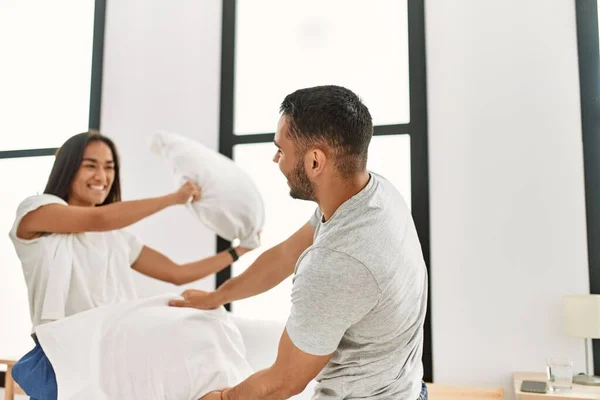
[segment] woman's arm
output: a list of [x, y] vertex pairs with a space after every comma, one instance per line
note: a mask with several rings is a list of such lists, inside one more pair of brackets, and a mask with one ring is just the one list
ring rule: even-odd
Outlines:
[[89, 231], [109, 231], [123, 228], [170, 206], [178, 204], [185, 204], [191, 197], [193, 201], [199, 200], [200, 190], [196, 185], [187, 181], [180, 189], [171, 194], [159, 197], [130, 201], [124, 201], [97, 207], [87, 207], [53, 204], [43, 206], [29, 213], [21, 220], [17, 232], [18, 237], [24, 239], [31, 239], [42, 233], [77, 233]]
[[[157, 251], [148, 247], [144, 246], [138, 258], [132, 266], [133, 269], [147, 276], [163, 281], [175, 284], [180, 285], [196, 281], [221, 270], [230, 265], [234, 260], [227, 250], [210, 257], [194, 262], [179, 265], [164, 255]], [[249, 249], [238, 247], [235, 250], [238, 256], [245, 254]]]

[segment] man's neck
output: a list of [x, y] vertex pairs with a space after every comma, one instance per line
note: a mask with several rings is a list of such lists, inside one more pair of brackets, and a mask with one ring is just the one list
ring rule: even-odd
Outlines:
[[369, 181], [370, 177], [369, 172], [365, 171], [354, 175], [354, 176], [348, 180], [343, 181], [337, 179], [330, 182], [325, 189], [318, 194], [318, 205], [322, 213], [325, 221], [329, 220], [340, 206], [365, 188]]

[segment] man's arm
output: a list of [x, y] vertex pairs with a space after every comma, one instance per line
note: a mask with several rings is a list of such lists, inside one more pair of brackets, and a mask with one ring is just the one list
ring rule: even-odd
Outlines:
[[230, 400], [246, 400], [263, 399], [267, 400], [286, 399], [302, 392], [310, 382], [325, 366], [333, 354], [319, 356], [306, 353], [295, 346], [285, 329], [279, 342], [278, 354], [275, 362], [271, 367], [256, 373], [235, 387], [224, 390], [223, 399]]
[[292, 274], [299, 256], [313, 243], [314, 229], [310, 223], [306, 224], [285, 241], [261, 254], [252, 265], [247, 268], [242, 274], [229, 280], [213, 292], [206, 292], [195, 290], [188, 290], [183, 293], [184, 300], [173, 300], [168, 303], [172, 306], [189, 307], [204, 309], [212, 309], [233, 301], [250, 297], [264, 292], [274, 287]]
[[[376, 281], [368, 268], [359, 261], [344, 253], [320, 247], [310, 249], [302, 260], [302, 268], [297, 272], [292, 293], [292, 306], [285, 330], [280, 341], [278, 354], [275, 364], [271, 367], [259, 372], [237, 386], [223, 392], [223, 399], [285, 399], [304, 390], [306, 386], [328, 362], [348, 329], [363, 318], [376, 304], [381, 293]], [[205, 400], [216, 398], [207, 396]]]

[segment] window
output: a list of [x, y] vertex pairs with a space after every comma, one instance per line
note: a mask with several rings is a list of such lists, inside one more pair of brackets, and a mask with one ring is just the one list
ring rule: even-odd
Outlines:
[[93, 34], [94, 2], [89, 0], [74, 2], [36, 2], [34, 7], [32, 2], [11, 1], [0, 6], [0, 37], [4, 62], [0, 63], [0, 109], [11, 111], [3, 113], [0, 119], [0, 130], [3, 134], [0, 143], [0, 151], [33, 148], [44, 148], [57, 147], [74, 133], [86, 131], [88, 126]]
[[1, 139], [0, 144], [0, 173], [3, 183], [0, 193], [0, 224], [2, 228], [0, 240], [0, 315], [11, 321], [10, 329], [0, 329], [0, 354], [18, 357], [31, 349], [32, 343], [29, 337], [31, 326], [26, 288], [21, 267], [8, 234], [14, 220], [17, 206], [27, 196], [42, 193], [53, 163], [55, 151], [68, 137], [91, 128], [98, 129], [104, 26], [105, 0], [83, 0], [78, 1], [32, 2], [11, 1], [0, 4], [0, 41], [5, 62], [0, 64], [0, 108], [4, 111], [0, 120]]
[[404, 124], [410, 120], [409, 100], [407, 0], [379, 0], [374, 3], [363, 1], [350, 2], [343, 0], [284, 2], [276, 0], [238, 1], [235, 36], [235, 94], [234, 133], [239, 135], [273, 131], [276, 121], [273, 117], [285, 95], [299, 88], [327, 84], [336, 84], [350, 88], [359, 95], [370, 109], [376, 125]]
[[[291, 199], [285, 180], [272, 160], [275, 150], [272, 143], [278, 116], [279, 105], [285, 95], [299, 88], [327, 84], [335, 84], [345, 86], [357, 93], [369, 108], [374, 120], [374, 137], [370, 147], [368, 168], [391, 179], [411, 207], [427, 265], [429, 265], [429, 202], [427, 156], [424, 15], [423, 0], [384, 0], [376, 2], [310, 1], [299, 3], [281, 2], [274, 0], [244, 1], [223, 1], [223, 20], [220, 129], [220, 152], [233, 159], [245, 169], [255, 181], [265, 200], [267, 213], [262, 247], [217, 275], [217, 285], [245, 270], [261, 252], [288, 237], [308, 220], [315, 208], [315, 204]], [[265, 294], [228, 305], [234, 314], [261, 319], [284, 318], [289, 314], [291, 282], [291, 278]], [[428, 315], [425, 325], [424, 356], [425, 379], [432, 381], [430, 320]], [[218, 250], [224, 250], [230, 244], [218, 237]]]

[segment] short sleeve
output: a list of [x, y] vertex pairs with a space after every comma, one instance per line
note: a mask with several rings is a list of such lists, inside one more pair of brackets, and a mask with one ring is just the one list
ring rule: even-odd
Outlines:
[[33, 243], [39, 240], [39, 237], [30, 240], [22, 239], [17, 237], [17, 230], [22, 219], [29, 213], [43, 206], [54, 204], [68, 205], [65, 201], [59, 197], [48, 194], [43, 194], [41, 195], [31, 196], [22, 201], [18, 207], [16, 213], [16, 218], [9, 235], [16, 247], [19, 244], [25, 245]]
[[132, 266], [138, 258], [143, 248], [142, 242], [133, 234], [123, 229], [121, 232], [125, 240], [127, 248], [129, 249], [129, 262]]
[[343, 253], [318, 247], [308, 251], [299, 263], [292, 290], [292, 309], [286, 325], [287, 332], [294, 345], [304, 352], [315, 355], [326, 355], [335, 352], [346, 330], [359, 321], [376, 305], [380, 295], [380, 290], [370, 271], [359, 261]]
[[322, 220], [322, 214], [319, 208], [317, 207], [315, 210], [315, 211], [309, 220], [309, 224], [315, 229]]

